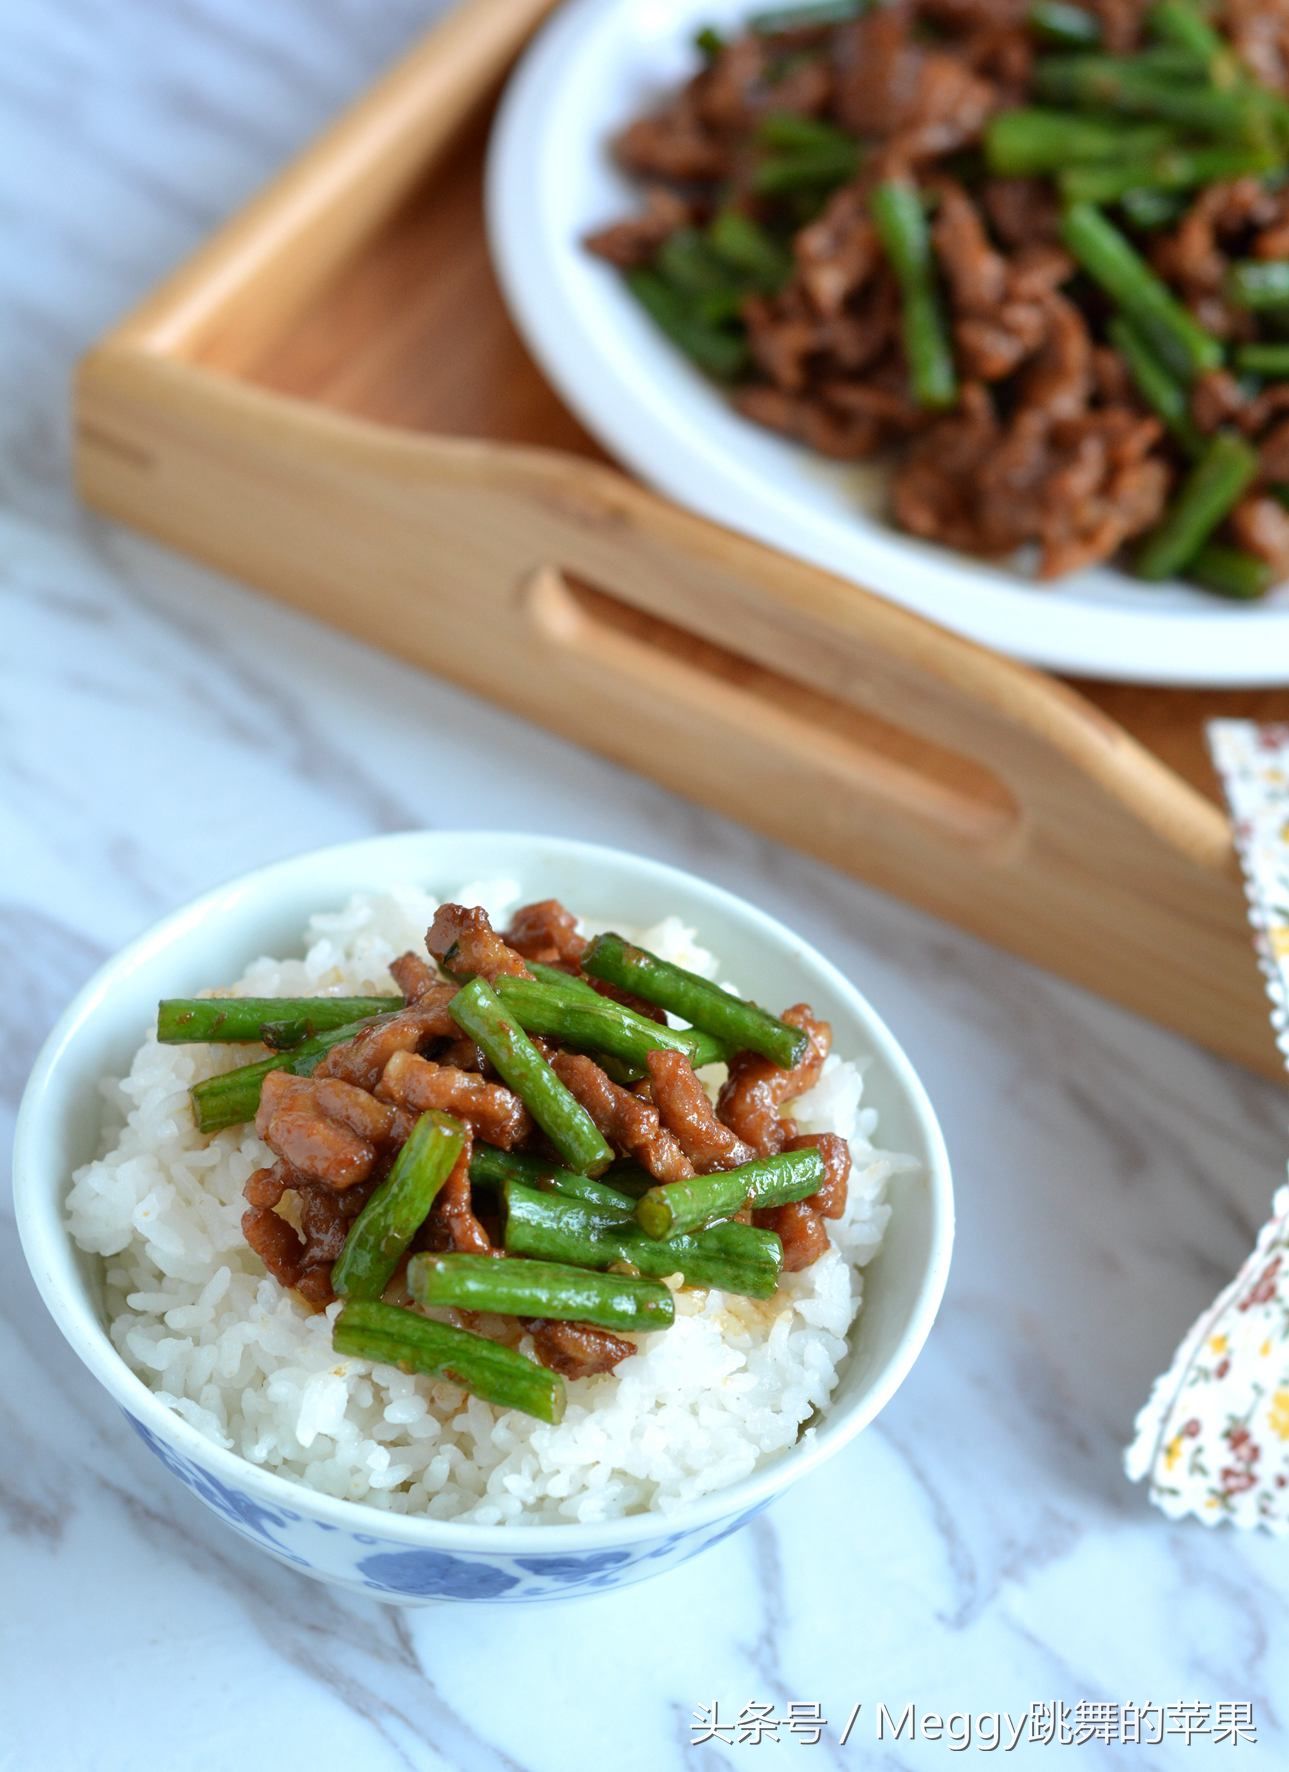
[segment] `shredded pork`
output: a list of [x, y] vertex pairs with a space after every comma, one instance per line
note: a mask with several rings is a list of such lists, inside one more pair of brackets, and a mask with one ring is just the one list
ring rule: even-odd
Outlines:
[[[724, 326], [747, 350], [730, 392], [741, 414], [823, 456], [846, 463], [880, 457], [889, 463], [889, 513], [910, 534], [977, 556], [1034, 558], [1039, 579], [1054, 579], [1121, 555], [1157, 523], [1190, 468], [1186, 453], [1155, 417], [1105, 330], [1112, 307], [1059, 245], [1062, 200], [1054, 177], [999, 176], [983, 151], [990, 120], [1007, 110], [1051, 104], [1033, 84], [1036, 63], [1053, 48], [1035, 28], [1027, 0], [887, 0], [846, 21], [747, 29], [711, 50], [697, 73], [619, 135], [613, 146], [620, 165], [643, 183], [642, 211], [591, 236], [587, 246], [623, 269], [669, 275], [666, 253], [729, 210], [761, 227], [786, 251], [788, 274], [745, 291]], [[1258, 318], [1229, 294], [1233, 261], [1289, 259], [1289, 192], [1280, 179], [1248, 175], [1184, 191], [1172, 223], [1137, 224], [1112, 209], [1116, 221], [1199, 323], [1231, 346], [1258, 337]], [[910, 398], [900, 290], [873, 223], [870, 199], [877, 182], [913, 179], [930, 213], [933, 260], [958, 379], [950, 410], [921, 408]], [[1194, 421], [1203, 435], [1234, 426], [1260, 446], [1261, 483], [1218, 536], [1287, 571], [1284, 529], [1266, 500], [1289, 485], [1289, 434], [1256, 388], [1232, 374], [1202, 378], [1194, 390]], [[1281, 0], [1230, 0], [1215, 13], [1242, 77], [1289, 95], [1289, 12]], [[768, 129], [785, 122], [842, 132], [857, 148], [855, 167], [805, 190], [758, 182], [776, 152]], [[1131, 54], [1153, 45], [1147, 0], [1086, 0], [1108, 55]]]
[[[587, 984], [580, 967], [587, 945], [572, 914], [555, 900], [543, 900], [518, 911], [504, 937], [494, 931], [484, 911], [459, 905], [442, 905], [427, 935], [427, 958], [411, 952], [397, 957], [389, 968], [407, 1007], [374, 1020], [354, 1038], [332, 1048], [309, 1076], [277, 1068], [264, 1077], [255, 1124], [275, 1160], [246, 1181], [243, 1234], [273, 1277], [319, 1309], [333, 1300], [332, 1269], [361, 1210], [388, 1175], [420, 1114], [431, 1110], [450, 1116], [465, 1129], [465, 1144], [387, 1290], [386, 1299], [407, 1305], [406, 1256], [420, 1249], [505, 1257], [498, 1191], [476, 1191], [469, 1169], [476, 1143], [558, 1162], [519, 1095], [494, 1076], [478, 1049], [460, 1034], [447, 1008], [463, 976], [523, 977], [528, 960], [558, 967]], [[789, 1070], [750, 1053], [735, 1054], [716, 1104], [682, 1051], [650, 1050], [646, 1074], [631, 1086], [614, 1081], [593, 1057], [548, 1041], [538, 1043], [554, 1072], [614, 1149], [662, 1185], [744, 1164], [758, 1154], [814, 1147], [822, 1157], [826, 1179], [810, 1199], [740, 1217], [772, 1229], [782, 1238], [785, 1271], [806, 1267], [829, 1246], [823, 1220], [839, 1216], [845, 1205], [850, 1151], [832, 1134], [798, 1134], [783, 1110], [816, 1081], [830, 1042], [830, 1029], [800, 1003], [783, 1018], [808, 1035], [805, 1057]], [[588, 1323], [533, 1319], [519, 1323], [462, 1312], [458, 1319], [477, 1332], [514, 1343], [526, 1332], [538, 1359], [569, 1378], [610, 1371], [635, 1350], [633, 1341]], [[444, 980], [434, 962], [455, 976]]]

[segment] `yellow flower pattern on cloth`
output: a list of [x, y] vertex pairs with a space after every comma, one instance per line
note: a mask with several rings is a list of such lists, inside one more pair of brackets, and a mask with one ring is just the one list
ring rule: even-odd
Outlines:
[[[1172, 1517], [1195, 1516], [1209, 1525], [1222, 1521], [1289, 1534], [1289, 1187], [1279, 1189], [1271, 1213], [1241, 1271], [1191, 1329], [1139, 1415], [1124, 1465], [1132, 1480], [1148, 1480], [1150, 1499]], [[1219, 721], [1209, 725], [1209, 744], [1225, 789], [1248, 894], [1255, 949], [1265, 976], [1277, 1044], [1289, 1061], [1289, 726], [1259, 726], [1251, 722]]]
[[1126, 1457], [1126, 1471], [1134, 1480], [1149, 1479], [1151, 1500], [1175, 1518], [1192, 1513], [1210, 1523], [1225, 1519], [1242, 1526], [1261, 1525], [1275, 1532], [1289, 1532], [1289, 1185], [1276, 1194], [1273, 1216], [1238, 1276], [1193, 1327], [1136, 1421], [1136, 1435]]

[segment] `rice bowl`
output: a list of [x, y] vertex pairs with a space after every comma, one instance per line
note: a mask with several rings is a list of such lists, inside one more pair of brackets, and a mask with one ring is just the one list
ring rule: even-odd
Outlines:
[[[660, 1571], [710, 1545], [847, 1443], [887, 1402], [915, 1360], [943, 1294], [952, 1239], [952, 1199], [947, 1160], [930, 1105], [899, 1045], [851, 983], [782, 926], [721, 889], [658, 863], [564, 840], [505, 835], [413, 833], [313, 853], [251, 874], [175, 913], [111, 961], [70, 1006], [41, 1053], [25, 1096], [15, 1145], [15, 1194], [20, 1234], [33, 1275], [63, 1334], [167, 1469], [256, 1547], [318, 1577], [409, 1603], [440, 1597], [515, 1600], [559, 1597], [587, 1586], [619, 1585]], [[400, 878], [432, 882], [441, 895], [462, 879], [512, 875], [643, 928], [657, 905], [674, 905], [683, 920], [709, 934], [734, 979], [756, 984], [769, 1001], [784, 1001], [800, 980], [837, 1027], [840, 1051], [875, 1055], [864, 1077], [865, 1104], [879, 1109], [885, 1140], [917, 1158], [917, 1168], [898, 1179], [899, 1203], [865, 1281], [864, 1308], [850, 1334], [829, 1401], [781, 1451], [765, 1455], [752, 1473], [694, 1498], [598, 1521], [569, 1516], [496, 1526], [479, 1517], [444, 1520], [369, 1498], [356, 1502], [253, 1463], [194, 1426], [140, 1379], [109, 1338], [104, 1259], [79, 1252], [65, 1227], [69, 1178], [104, 1149], [99, 1079], [123, 1074], [161, 995], [236, 977], [253, 953], [289, 953], [315, 910]]]
[[[861, 1297], [860, 1267], [876, 1253], [891, 1208], [885, 1199], [889, 1177], [916, 1164], [875, 1148], [876, 1112], [862, 1107], [862, 1074], [852, 1058], [830, 1055], [819, 1083], [792, 1108], [801, 1131], [839, 1131], [852, 1145], [854, 1182], [829, 1253], [767, 1300], [678, 1288], [674, 1332], [656, 1337], [620, 1370], [574, 1381], [565, 1420], [553, 1426], [465, 1395], [457, 1386], [334, 1354], [330, 1336], [338, 1305], [313, 1313], [268, 1277], [240, 1233], [243, 1184], [265, 1159], [264, 1146], [249, 1126], [202, 1137], [187, 1107], [187, 1089], [201, 1077], [233, 1063], [227, 1048], [160, 1045], [150, 1037], [122, 1081], [106, 1083], [109, 1149], [77, 1172], [67, 1198], [68, 1225], [80, 1249], [102, 1257], [111, 1336], [122, 1356], [164, 1403], [212, 1440], [239, 1456], [331, 1495], [395, 1511], [496, 1526], [541, 1520], [590, 1523], [653, 1507], [665, 1513], [750, 1474], [763, 1458], [788, 1446], [831, 1393]], [[257, 959], [231, 988], [232, 996], [375, 992], [395, 955], [419, 942], [437, 907], [435, 898], [411, 884], [378, 895], [356, 894], [340, 911], [317, 913], [304, 933], [303, 959]], [[709, 976], [725, 975], [678, 917], [668, 916], [639, 936], [644, 945]], [[494, 881], [470, 885], [453, 895], [504, 919], [522, 896], [515, 881]]]

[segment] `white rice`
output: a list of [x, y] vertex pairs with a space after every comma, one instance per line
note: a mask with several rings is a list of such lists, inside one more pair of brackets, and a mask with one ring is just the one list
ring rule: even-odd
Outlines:
[[[245, 1048], [162, 1046], [151, 1036], [136, 1055], [127, 1078], [103, 1085], [110, 1111], [103, 1155], [75, 1173], [67, 1202], [69, 1227], [80, 1248], [101, 1256], [111, 1337], [124, 1358], [166, 1404], [223, 1448], [320, 1491], [389, 1509], [487, 1524], [601, 1520], [653, 1508], [666, 1512], [745, 1476], [763, 1459], [789, 1445], [832, 1392], [861, 1295], [859, 1268], [877, 1251], [890, 1209], [882, 1200], [887, 1178], [906, 1162], [874, 1149], [876, 1113], [861, 1106], [862, 1078], [856, 1062], [830, 1055], [819, 1083], [791, 1109], [802, 1130], [834, 1130], [849, 1138], [855, 1160], [846, 1217], [829, 1226], [833, 1249], [764, 1302], [699, 1289], [677, 1292], [677, 1321], [612, 1373], [569, 1383], [565, 1419], [554, 1427], [471, 1398], [455, 1387], [334, 1354], [329, 1336], [338, 1305], [313, 1315], [267, 1275], [240, 1235], [243, 1183], [271, 1157], [249, 1126], [199, 1136], [188, 1111], [187, 1088], [199, 1078], [246, 1061]], [[302, 959], [258, 959], [231, 994], [277, 995], [388, 990], [387, 962], [409, 948], [420, 950], [436, 901], [410, 887], [352, 899], [343, 911], [310, 919]], [[637, 934], [646, 946], [715, 978], [718, 963], [674, 916]], [[510, 882], [483, 882], [454, 895], [504, 918], [519, 896]]]

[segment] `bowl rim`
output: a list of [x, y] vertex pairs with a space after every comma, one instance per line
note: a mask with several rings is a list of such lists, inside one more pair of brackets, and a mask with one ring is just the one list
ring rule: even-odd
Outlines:
[[[13, 1197], [23, 1254], [46, 1309], [73, 1351], [118, 1405], [165, 1444], [233, 1486], [252, 1491], [266, 1504], [349, 1532], [405, 1542], [408, 1547], [504, 1555], [613, 1548], [695, 1530], [758, 1507], [840, 1451], [884, 1408], [915, 1364], [936, 1317], [947, 1281], [954, 1236], [954, 1203], [949, 1157], [934, 1108], [908, 1056], [866, 996], [825, 956], [775, 917], [730, 890], [689, 871], [615, 846], [515, 830], [412, 830], [310, 849], [238, 874], [188, 901], [152, 924], [98, 967], [59, 1017], [40, 1048], [20, 1101], [13, 1148]], [[42, 1254], [46, 1248], [79, 1254], [60, 1212], [69, 1176], [50, 1177], [42, 1152], [46, 1102], [70, 1048], [110, 996], [113, 986], [143, 962], [206, 922], [234, 894], [253, 893], [268, 900], [312, 869], [415, 844], [533, 844], [569, 860], [614, 862], [707, 896], [717, 910], [734, 911], [780, 944], [786, 939], [806, 954], [864, 1023], [873, 1053], [887, 1065], [918, 1123], [926, 1148], [931, 1232], [912, 1308], [895, 1348], [859, 1397], [834, 1419], [826, 1407], [807, 1443], [799, 1439], [742, 1479], [665, 1513], [654, 1509], [594, 1522], [565, 1521], [491, 1525], [394, 1512], [331, 1495], [253, 1463], [207, 1437], [159, 1399], [118, 1352], [91, 1301], [84, 1301], [89, 1330], [80, 1325], [81, 1300], [63, 1289]]]

